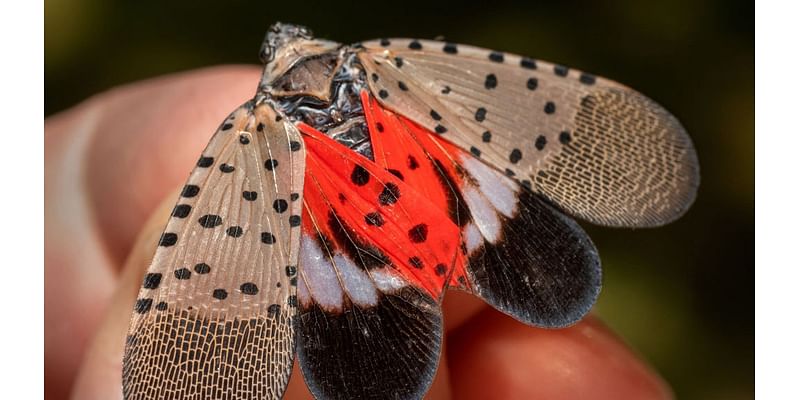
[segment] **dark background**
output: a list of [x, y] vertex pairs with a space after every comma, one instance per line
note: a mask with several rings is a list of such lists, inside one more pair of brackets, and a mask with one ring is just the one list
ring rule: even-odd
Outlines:
[[701, 165], [702, 182], [696, 203], [684, 218], [666, 227], [652, 230], [617, 230], [586, 226], [600, 251], [604, 264], [604, 288], [595, 311], [616, 331], [659, 370], [674, 389], [678, 398], [715, 399], [753, 398], [754, 392], [754, 41], [752, 1], [694, 1], [648, 2], [633, 0], [517, 3], [497, 0], [476, 2], [378, 1], [361, 4], [339, 1], [320, 2], [280, 1], [164, 1], [50, 0], [45, 3], [45, 115], [51, 115], [112, 86], [158, 75], [216, 64], [258, 62], [257, 53], [265, 30], [274, 20], [308, 25], [317, 36], [348, 43], [379, 37], [445, 37], [449, 40], [526, 55], [571, 66], [620, 81], [655, 99], [679, 118], [695, 141]]

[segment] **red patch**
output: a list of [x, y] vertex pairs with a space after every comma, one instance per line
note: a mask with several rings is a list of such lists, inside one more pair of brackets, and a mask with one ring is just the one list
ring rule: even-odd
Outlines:
[[[404, 181], [410, 178], [401, 167], [371, 161], [329, 138], [309, 125], [301, 123], [297, 126], [303, 134], [307, 152], [305, 177], [303, 230], [309, 235], [320, 238], [328, 246], [350, 257], [357, 264], [366, 269], [388, 266], [395, 269], [408, 281], [425, 290], [434, 298], [440, 298], [453, 265], [460, 262], [460, 234], [458, 228], [427, 193]], [[387, 171], [386, 165], [397, 171]]]

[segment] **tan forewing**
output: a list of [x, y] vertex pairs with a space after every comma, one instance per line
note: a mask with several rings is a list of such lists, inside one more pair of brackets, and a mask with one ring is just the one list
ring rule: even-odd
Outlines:
[[303, 182], [304, 152], [299, 134], [292, 124], [277, 120], [275, 112], [267, 105], [254, 106], [251, 102], [234, 111], [215, 134], [192, 172], [162, 236], [154, 258], [144, 278], [132, 318], [124, 360], [123, 386], [126, 399], [225, 398], [281, 398], [292, 368], [295, 341], [294, 324], [296, 312], [296, 279], [287, 272], [297, 269]]
[[386, 39], [364, 43], [359, 58], [367, 73], [370, 89], [383, 104], [434, 132], [530, 187], [570, 213], [595, 223], [616, 226], [651, 226], [663, 224], [680, 216], [693, 201], [699, 181], [697, 158], [691, 141], [677, 120], [659, 105], [625, 86], [572, 69], [544, 62], [469, 46], [422, 40]]

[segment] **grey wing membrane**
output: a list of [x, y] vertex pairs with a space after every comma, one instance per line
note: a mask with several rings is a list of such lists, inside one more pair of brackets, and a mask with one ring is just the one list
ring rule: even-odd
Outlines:
[[657, 226], [671, 221], [683, 214], [693, 202], [699, 182], [699, 168], [692, 142], [678, 121], [658, 104], [623, 85], [558, 65], [464, 45], [411, 39], [385, 39], [364, 43], [359, 58], [369, 77], [370, 90], [384, 105], [446, 139], [539, 193], [569, 213], [594, 223], [613, 226]]
[[304, 151], [299, 133], [292, 124], [276, 121], [275, 111], [265, 105], [254, 106], [252, 102], [239, 108], [220, 126], [192, 172], [161, 238], [154, 258], [143, 280], [130, 324], [123, 363], [123, 391], [125, 399], [207, 399], [211, 398], [274, 399], [282, 397], [291, 372], [295, 347], [296, 288], [286, 273], [288, 267], [297, 265], [299, 246], [304, 164]]

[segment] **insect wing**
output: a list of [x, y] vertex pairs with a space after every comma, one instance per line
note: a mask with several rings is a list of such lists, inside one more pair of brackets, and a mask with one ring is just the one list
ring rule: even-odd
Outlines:
[[683, 214], [693, 201], [699, 181], [699, 169], [693, 144], [678, 121], [658, 104], [638, 93], [617, 83], [558, 65], [464, 45], [411, 39], [386, 39], [364, 43], [359, 58], [367, 72], [370, 89], [381, 103], [458, 146], [539, 193], [569, 213], [594, 223], [613, 226], [655, 226], [669, 222]]
[[376, 159], [386, 162], [389, 170], [401, 170], [406, 182], [421, 181], [417, 183], [436, 206], [447, 213], [454, 224], [459, 227], [461, 250], [454, 265], [450, 285], [476, 294], [497, 309], [527, 324], [545, 327], [563, 327], [576, 322], [586, 314], [597, 299], [601, 284], [600, 261], [595, 248], [588, 236], [574, 220], [547, 204], [536, 194], [433, 133], [409, 120], [381, 107], [374, 99], [365, 99], [366, 117], [371, 130], [379, 132], [372, 136]]
[[304, 152], [299, 133], [293, 125], [276, 120], [275, 112], [268, 106], [248, 103], [235, 111], [216, 132], [191, 174], [161, 238], [154, 258], [144, 278], [132, 317], [123, 364], [123, 392], [126, 399], [235, 398], [277, 399], [282, 397], [291, 372], [295, 348], [296, 288], [289, 273], [296, 270], [300, 235], [299, 223], [302, 207]]

